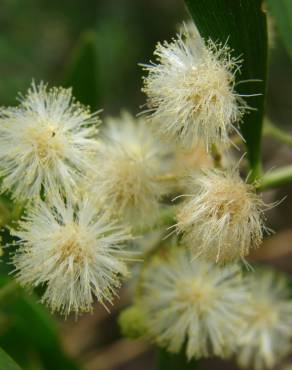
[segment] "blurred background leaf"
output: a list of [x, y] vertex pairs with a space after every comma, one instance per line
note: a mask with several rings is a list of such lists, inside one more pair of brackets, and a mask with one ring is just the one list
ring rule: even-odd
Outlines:
[[80, 37], [72, 54], [71, 59], [64, 74], [65, 76], [62, 85], [73, 88], [73, 94], [82, 104], [90, 106], [92, 110], [96, 111], [100, 105], [101, 86], [99, 86], [99, 81], [98, 70], [99, 70], [97, 57], [96, 42], [96, 34], [92, 31], [85, 31]]
[[7, 370], [21, 370], [21, 369], [9, 355], [4, 351], [0, 347], [0, 369]]
[[29, 295], [10, 278], [2, 276], [0, 278], [0, 303], [1, 313], [0, 346], [14, 359], [21, 365], [24, 370], [65, 370], [80, 370], [79, 366], [64, 353], [60, 340], [57, 326], [54, 319], [44, 306], [37, 303], [37, 298], [33, 295]]
[[257, 177], [260, 173], [261, 169], [261, 139], [267, 76], [267, 40], [266, 17], [262, 9], [262, 0], [185, 0], [191, 14], [201, 34], [206, 40], [210, 38], [215, 42], [227, 43], [233, 50], [233, 54], [236, 58], [240, 56], [243, 60], [241, 71], [237, 78], [238, 82], [257, 79], [262, 82], [247, 82], [236, 86], [237, 92], [244, 95], [261, 94], [260, 96], [254, 96], [246, 99], [249, 106], [254, 109], [250, 113], [245, 115], [241, 130], [246, 142], [247, 149], [253, 177]]
[[291, 58], [292, 58], [292, 41], [291, 43], [292, 37], [292, 0], [267, 0], [268, 9], [275, 20], [280, 34], [284, 44]]

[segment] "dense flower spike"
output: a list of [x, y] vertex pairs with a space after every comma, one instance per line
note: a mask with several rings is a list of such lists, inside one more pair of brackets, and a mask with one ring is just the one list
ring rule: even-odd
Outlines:
[[100, 150], [96, 170], [96, 176], [90, 184], [90, 191], [94, 193], [98, 201], [102, 202], [110, 213], [124, 218], [129, 221], [135, 224], [140, 223], [151, 223], [156, 218], [158, 207], [158, 200], [162, 193], [162, 188], [161, 184], [157, 179], [164, 166], [166, 153], [164, 148], [153, 136], [148, 126], [142, 118], [136, 120], [129, 113], [125, 112], [117, 119], [111, 118], [106, 121], [105, 140], [104, 144]]
[[18, 107], [2, 109], [0, 121], [0, 172], [3, 177], [2, 190], [12, 192], [15, 199], [25, 200], [41, 196], [40, 193], [43, 188], [46, 195], [53, 192], [63, 193], [67, 197], [72, 197], [76, 189], [77, 184], [81, 177], [88, 169], [92, 152], [96, 149], [97, 143], [95, 139], [97, 119], [96, 115], [92, 115], [87, 109], [72, 99], [71, 89], [55, 88], [48, 89], [42, 82], [38, 87], [33, 83], [27, 94], [22, 100]]
[[217, 262], [228, 262], [247, 255], [252, 247], [256, 247], [261, 244], [263, 235], [263, 223], [262, 216], [264, 204], [260, 197], [256, 194], [253, 186], [245, 183], [240, 177], [236, 168], [224, 171], [213, 169], [206, 169], [202, 171], [200, 175], [196, 174], [190, 177], [189, 187], [192, 194], [185, 196], [185, 201], [182, 205], [177, 215], [177, 219], [176, 230], [184, 234], [184, 240], [192, 249], [195, 255], [204, 257]]
[[251, 300], [249, 307], [251, 312], [249, 318], [247, 327], [243, 335], [237, 337], [239, 341], [239, 346], [238, 361], [241, 366], [256, 369], [271, 368], [292, 350], [292, 346], [291, 342], [292, 336], [292, 302], [287, 282], [284, 276], [280, 276], [272, 271], [265, 271], [256, 273], [249, 278], [249, 289], [252, 293]]
[[20, 229], [12, 231], [14, 235], [20, 238], [20, 246], [13, 260], [16, 267], [18, 281], [25, 286], [35, 286], [46, 283], [46, 289], [41, 301], [48, 304], [53, 311], [57, 310], [66, 315], [72, 312], [77, 313], [90, 310], [95, 296], [104, 306], [107, 302], [112, 303], [112, 299], [120, 283], [120, 277], [127, 274], [127, 269], [125, 261], [129, 256], [123, 248], [125, 244], [131, 237], [126, 229], [108, 220], [105, 214], [97, 212], [93, 202], [88, 199], [79, 202], [76, 208], [70, 205], [66, 205], [59, 199], [55, 199], [54, 206], [49, 207], [44, 203], [40, 201], [34, 208], [29, 210], [28, 217], [19, 223]]
[[234, 337], [239, 335], [243, 323], [242, 314], [247, 302], [248, 297], [237, 266], [222, 268], [202, 260], [193, 260], [188, 252], [182, 249], [176, 251], [165, 260], [157, 258], [144, 271], [142, 286], [142, 295], [140, 299], [141, 307], [144, 311], [148, 320], [148, 330], [155, 341], [159, 344], [166, 347], [169, 351], [179, 352], [186, 343], [186, 354], [189, 359], [210, 355], [227, 356], [234, 350]]
[[216, 45], [210, 42], [205, 46], [199, 34], [194, 32], [195, 28], [191, 32], [187, 30], [169, 43], [158, 44], [154, 53], [157, 58], [157, 64], [144, 65], [144, 69], [148, 72], [148, 76], [144, 78], [144, 86], [143, 90], [148, 96], [148, 107], [155, 125], [162, 134], [180, 140], [188, 145], [195, 144], [199, 137], [209, 149], [212, 144], [223, 144], [229, 142], [229, 133], [233, 131], [247, 109], [246, 105], [240, 96], [234, 92], [235, 80], [235, 75], [239, 68], [239, 61], [231, 56], [231, 52], [228, 46]]

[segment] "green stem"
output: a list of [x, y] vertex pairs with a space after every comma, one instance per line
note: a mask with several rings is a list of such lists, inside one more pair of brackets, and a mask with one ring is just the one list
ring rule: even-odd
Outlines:
[[290, 165], [275, 170], [265, 174], [258, 182], [257, 186], [256, 184], [257, 189], [261, 191], [280, 186], [290, 182], [292, 182], [292, 165]]
[[286, 132], [280, 128], [278, 127], [273, 123], [270, 120], [266, 119], [264, 124], [264, 128], [263, 133], [264, 135], [272, 137], [291, 147], [292, 147], [292, 134]]
[[212, 144], [211, 151], [211, 155], [213, 159], [213, 161], [215, 168], [222, 169], [222, 156], [220, 152], [215, 144]]
[[262, 163], [259, 161], [254, 167], [252, 170], [248, 180], [249, 183], [257, 183], [262, 176]]

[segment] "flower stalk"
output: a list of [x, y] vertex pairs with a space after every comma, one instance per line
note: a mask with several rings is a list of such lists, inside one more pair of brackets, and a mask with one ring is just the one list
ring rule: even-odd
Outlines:
[[291, 147], [292, 147], [292, 134], [289, 133], [283, 130], [274, 124], [271, 120], [267, 119], [266, 118], [264, 125], [264, 129], [263, 134], [267, 136], [269, 136], [280, 141], [281, 142]]
[[264, 175], [263, 176], [258, 182], [256, 186], [259, 191], [263, 191], [278, 187], [287, 183], [292, 182], [292, 165], [288, 165], [275, 170], [269, 172]]

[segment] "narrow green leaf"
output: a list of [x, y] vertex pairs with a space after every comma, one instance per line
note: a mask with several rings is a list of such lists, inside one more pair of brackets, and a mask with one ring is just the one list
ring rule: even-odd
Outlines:
[[248, 105], [255, 109], [245, 116], [241, 129], [243, 137], [245, 138], [249, 160], [252, 171], [252, 178], [258, 177], [261, 170], [261, 139], [266, 87], [267, 61], [267, 41], [266, 16], [262, 8], [262, 0], [185, 0], [185, 1], [202, 37], [206, 39], [210, 38], [215, 42], [227, 43], [233, 50], [233, 56], [241, 56], [244, 60], [242, 65], [241, 72], [237, 77], [238, 82], [257, 79], [262, 82], [245, 82], [237, 86], [237, 92], [244, 95], [255, 94], [262, 94], [259, 96], [255, 96], [246, 98]]
[[0, 349], [0, 370], [21, 370], [21, 369], [13, 359], [1, 348]]
[[73, 91], [74, 95], [82, 104], [89, 105], [92, 109], [96, 110], [98, 107], [100, 99], [100, 89], [98, 89], [99, 82], [96, 47], [96, 34], [92, 31], [86, 31], [81, 36], [77, 43], [76, 47], [73, 51], [71, 59], [64, 74], [63, 85], [69, 87], [73, 87]]
[[271, 13], [277, 24], [278, 29], [281, 37], [286, 48], [291, 58], [292, 58], [292, 44], [291, 40], [292, 36], [292, 0], [267, 0], [268, 5], [268, 9]]
[[171, 353], [162, 348], [158, 348], [157, 350], [156, 359], [156, 370], [196, 370], [198, 367], [198, 362], [193, 360], [192, 361], [188, 361], [184, 353], [178, 354]]

